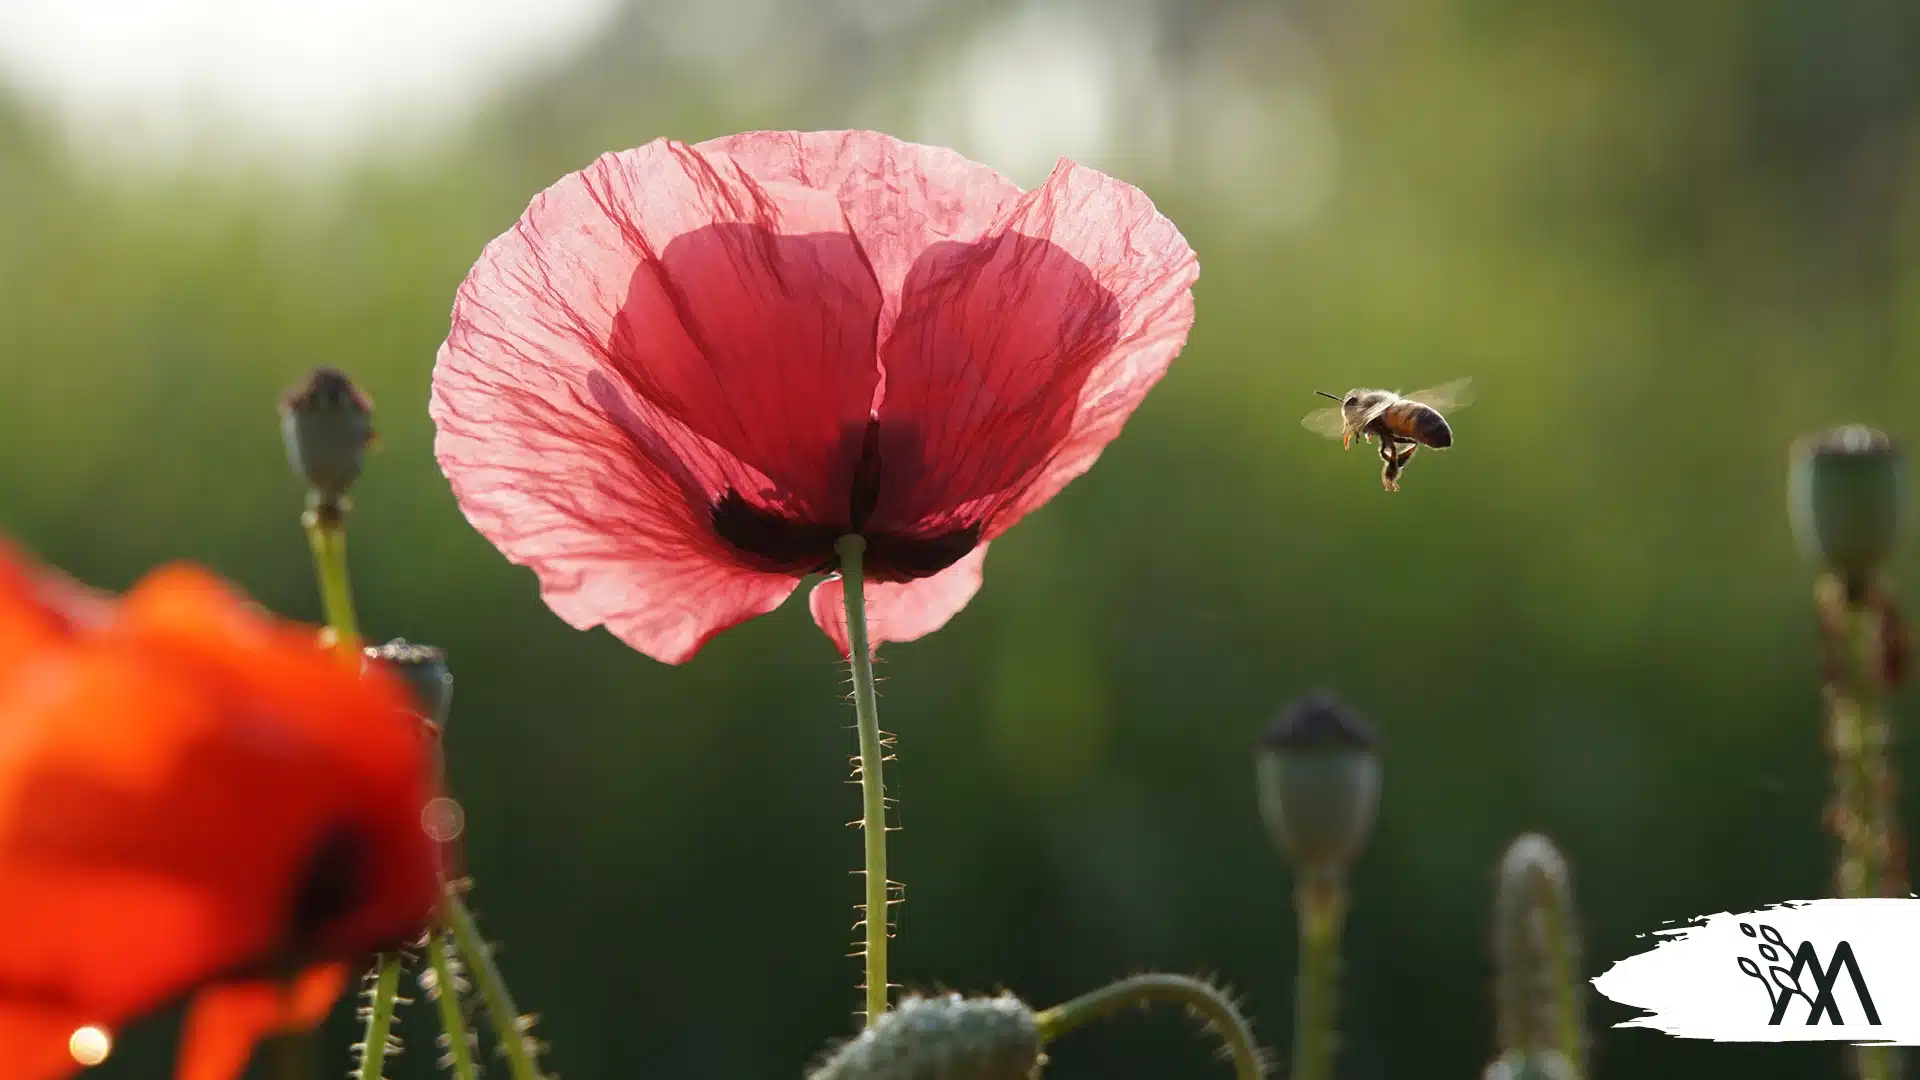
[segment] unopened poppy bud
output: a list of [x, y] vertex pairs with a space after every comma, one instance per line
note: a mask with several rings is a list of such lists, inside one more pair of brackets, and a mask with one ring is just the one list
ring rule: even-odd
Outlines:
[[370, 661], [383, 665], [405, 681], [418, 704], [420, 714], [437, 729], [443, 727], [449, 713], [454, 681], [442, 649], [411, 643], [400, 637], [380, 646], [368, 647], [363, 651]]
[[1570, 1062], [1558, 1051], [1543, 1051], [1537, 1052], [1513, 1051], [1503, 1055], [1488, 1065], [1483, 1074], [1483, 1080], [1576, 1080], [1577, 1074]]
[[1493, 934], [1497, 1036], [1502, 1047], [1511, 1052], [1539, 1053], [1552, 1050], [1572, 1064], [1584, 1058], [1586, 1040], [1582, 992], [1586, 984], [1580, 977], [1580, 950], [1568, 864], [1552, 842], [1542, 834], [1528, 833], [1516, 838], [1502, 858], [1497, 873]]
[[1033, 1010], [1008, 993], [992, 998], [966, 998], [951, 994], [940, 997], [909, 996], [859, 1035], [839, 1045], [809, 1075], [809, 1080], [1032, 1080], [1045, 1062], [1040, 1033]]
[[1364, 846], [1373, 824], [1380, 793], [1380, 768], [1372, 730], [1368, 723], [1330, 695], [1313, 695], [1291, 704], [1261, 736], [1256, 753], [1258, 796], [1263, 818], [1273, 838], [1306, 876], [1324, 882], [1340, 882]]
[[283, 436], [292, 469], [307, 483], [320, 505], [338, 503], [360, 474], [366, 450], [375, 438], [372, 422], [372, 401], [343, 373], [330, 367], [316, 368], [306, 381], [286, 394], [280, 402]]
[[1794, 533], [1808, 557], [1841, 576], [1856, 594], [1870, 576], [1891, 554], [1907, 521], [1908, 482], [1905, 457], [1900, 447], [1883, 432], [1855, 424], [1801, 439], [1793, 448], [1789, 476], [1789, 506]]

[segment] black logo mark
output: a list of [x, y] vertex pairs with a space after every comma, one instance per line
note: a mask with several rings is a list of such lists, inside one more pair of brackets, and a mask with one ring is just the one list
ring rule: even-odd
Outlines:
[[[1758, 952], [1769, 965], [1764, 976], [1758, 962], [1750, 957], [1739, 957], [1737, 963], [1743, 973], [1760, 981], [1767, 991], [1772, 1011], [1768, 1024], [1774, 1027], [1781, 1024], [1792, 1001], [1797, 998], [1806, 1002], [1809, 1010], [1807, 1026], [1817, 1026], [1825, 1015], [1833, 1025], [1845, 1025], [1833, 992], [1844, 967], [1869, 1026], [1881, 1022], [1849, 943], [1843, 940], [1834, 948], [1832, 962], [1823, 970], [1812, 942], [1803, 941], [1797, 949], [1789, 950], [1782, 936], [1774, 927], [1740, 923], [1742, 934], [1760, 941]], [[1811, 995], [1801, 986], [1801, 976], [1811, 972], [1815, 992]], [[1780, 965], [1788, 955], [1792, 958], [1790, 967]]]

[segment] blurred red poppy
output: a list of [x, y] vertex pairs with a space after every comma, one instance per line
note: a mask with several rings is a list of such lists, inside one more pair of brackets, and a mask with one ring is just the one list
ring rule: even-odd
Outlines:
[[[690, 146], [664, 139], [602, 158], [536, 196], [517, 226], [489, 244], [459, 291], [434, 374], [430, 411], [438, 429], [436, 455], [468, 520], [513, 561], [534, 569], [547, 604], [577, 629], [600, 625], [660, 661], [683, 663], [721, 630], [778, 607], [806, 574], [832, 570], [839, 535], [864, 535], [872, 640], [910, 640], [943, 626], [979, 589], [987, 544], [1090, 467], [1183, 346], [1192, 321], [1197, 260], [1177, 229], [1134, 187], [1065, 161], [1031, 193], [955, 153], [865, 132], [753, 132]], [[815, 621], [847, 652], [840, 582], [831, 578], [813, 591]]]
[[115, 1027], [192, 993], [180, 1064], [182, 1080], [227, 1080], [242, 1071], [258, 1038], [273, 1031], [316, 1024], [346, 985], [348, 963], [419, 934], [438, 895], [434, 853], [420, 821], [429, 794], [429, 750], [402, 686], [383, 672], [366, 674], [317, 644], [314, 631], [280, 623], [200, 569], [163, 567], [118, 601], [107, 599], [0, 552], [0, 928], [0, 1080], [49, 1080], [75, 1071], [68, 1039], [81, 1026]]

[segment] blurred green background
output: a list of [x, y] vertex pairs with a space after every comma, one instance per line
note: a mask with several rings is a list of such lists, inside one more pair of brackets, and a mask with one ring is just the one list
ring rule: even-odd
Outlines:
[[[693, 1], [621, 7], [556, 60], [516, 76], [431, 139], [388, 137], [325, 158], [195, 152], [159, 163], [78, 138], [44, 94], [10, 92], [0, 114], [0, 525], [51, 560], [114, 588], [168, 558], [203, 560], [291, 616], [320, 614], [273, 402], [314, 364], [348, 369], [375, 397], [384, 444], [355, 493], [350, 552], [366, 626], [447, 648], [458, 678], [449, 750], [483, 922], [563, 1077], [791, 1077], [852, 1022], [857, 792], [844, 784], [854, 741], [843, 670], [797, 600], [672, 669], [564, 623], [460, 516], [432, 459], [427, 384], [456, 284], [535, 192], [607, 149], [751, 129], [865, 126], [958, 147], [1031, 185], [1061, 152], [1142, 185], [1200, 252], [1199, 318], [1186, 352], [1095, 470], [993, 547], [985, 590], [940, 634], [884, 651], [881, 719], [901, 740], [887, 780], [903, 805], [891, 859], [907, 890], [894, 949], [895, 978], [917, 988], [1011, 989], [1044, 1006], [1143, 967], [1217, 973], [1244, 994], [1267, 1046], [1287, 1046], [1294, 954], [1289, 875], [1261, 831], [1251, 783], [1254, 734], [1291, 697], [1330, 686], [1373, 719], [1386, 738], [1383, 813], [1356, 877], [1342, 1009], [1342, 1077], [1474, 1076], [1492, 1051], [1487, 933], [1493, 861], [1518, 831], [1545, 829], [1570, 857], [1593, 976], [1665, 921], [1825, 894], [1830, 875], [1809, 572], [1794, 550], [1783, 505], [1787, 443], [1804, 430], [1856, 419], [1920, 439], [1920, 8], [1894, 0], [1526, 5], [1502, 0], [1183, 0], [1089, 5]], [[1298, 427], [1316, 389], [1432, 385], [1463, 374], [1481, 387], [1449, 453], [1419, 457], [1390, 497], [1370, 449], [1344, 453]], [[1608, 1026], [1630, 1014], [1590, 994], [1600, 1077], [1839, 1075], [1837, 1047], [1702, 1045]], [[1180, 1017], [1126, 1018], [1055, 1046], [1052, 1077], [1227, 1075]], [[424, 1002], [403, 1012], [397, 1078], [429, 1076], [433, 1025]], [[163, 1024], [132, 1033], [100, 1077], [149, 1075], [172, 1036]], [[327, 1048], [341, 1070], [354, 1026], [344, 1002]], [[1897, 574], [1920, 581], [1911, 543]]]

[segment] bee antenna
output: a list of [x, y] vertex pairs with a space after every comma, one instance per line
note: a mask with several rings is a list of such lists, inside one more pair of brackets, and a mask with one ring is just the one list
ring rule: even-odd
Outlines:
[[1339, 396], [1322, 391], [1316, 391], [1315, 393], [1321, 396], [1329, 398], [1338, 401], [1342, 400]]

